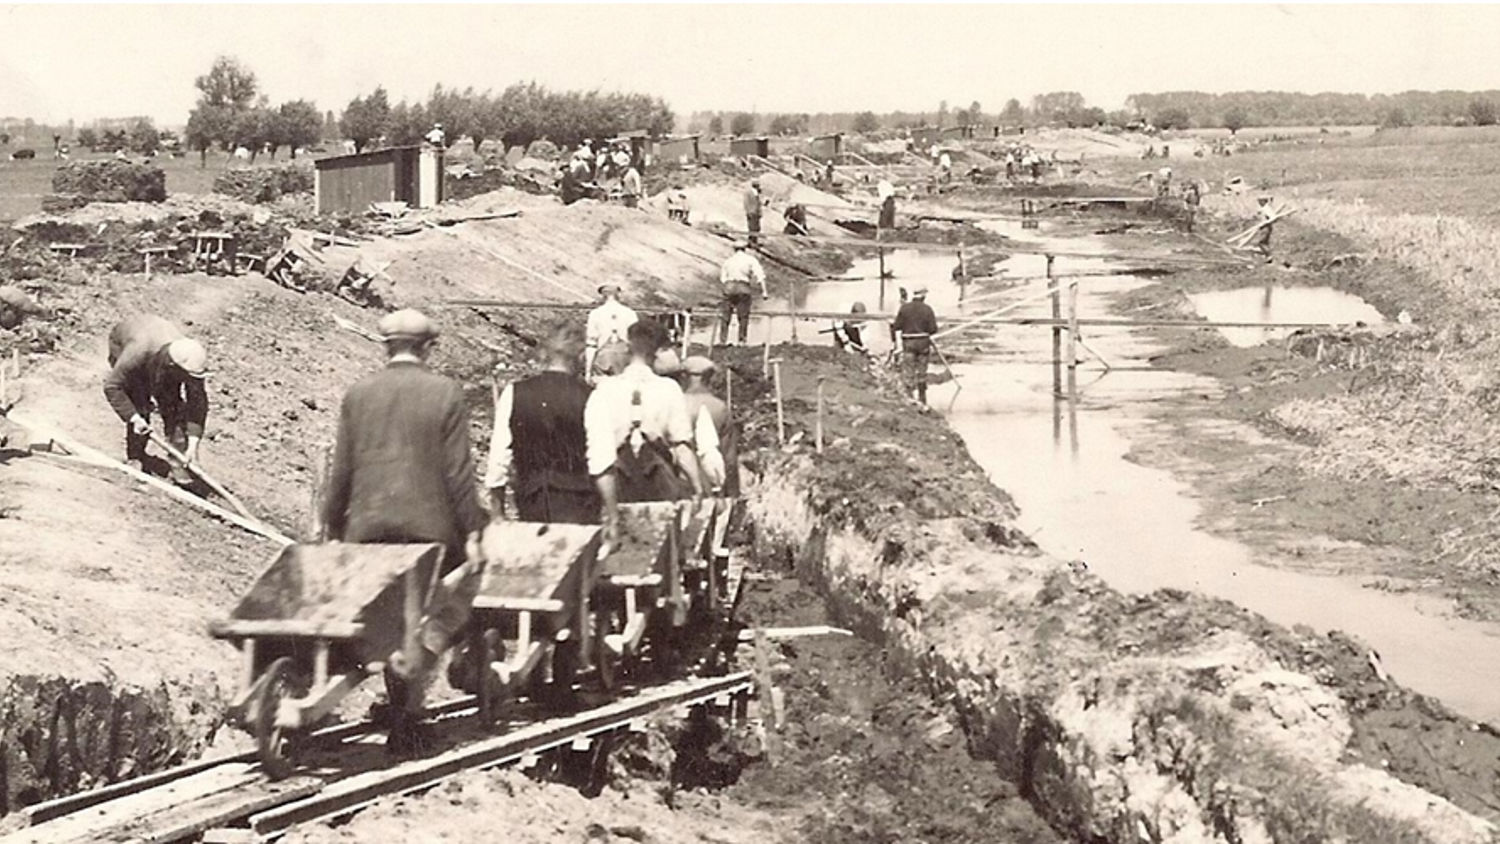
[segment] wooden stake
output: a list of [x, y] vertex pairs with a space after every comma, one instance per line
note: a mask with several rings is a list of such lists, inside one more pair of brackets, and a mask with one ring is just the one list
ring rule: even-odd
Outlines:
[[815, 447], [818, 454], [823, 453], [824, 439], [824, 377], [819, 377], [817, 384], [817, 396], [815, 430]]
[[778, 442], [784, 445], [786, 440], [783, 396], [781, 374], [781, 359], [777, 358], [770, 362], [773, 368], [778, 430]]
[[733, 379], [734, 373], [733, 368], [726, 368], [725, 372], [726, 384], [726, 414], [729, 419], [733, 420]]
[[[1061, 324], [1055, 323], [1052, 329], [1052, 352], [1054, 396], [1061, 395]], [[1054, 256], [1046, 255], [1046, 268], [1050, 297], [1052, 320], [1061, 322], [1061, 306], [1060, 291], [1053, 280]]]
[[684, 324], [681, 356], [684, 361], [689, 355], [692, 327], [692, 314], [690, 310], [684, 313]]
[[769, 331], [767, 331], [763, 341], [763, 377], [770, 377], [771, 372], [770, 365], [770, 348]]
[[1076, 281], [1069, 284], [1068, 291], [1068, 326], [1067, 365], [1070, 370], [1076, 369], [1077, 363], [1078, 316], [1078, 298], [1079, 286]]
[[885, 308], [886, 294], [886, 273], [883, 248], [878, 248], [878, 272], [880, 281], [879, 286], [879, 295], [878, 308], [883, 312]]

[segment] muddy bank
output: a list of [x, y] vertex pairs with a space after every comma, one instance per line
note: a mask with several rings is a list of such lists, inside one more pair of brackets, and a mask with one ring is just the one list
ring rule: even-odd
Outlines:
[[[900, 405], [869, 379], [819, 351], [782, 349], [807, 376], [789, 385], [790, 432], [803, 435], [798, 446], [769, 455], [765, 481], [751, 496], [762, 542], [802, 575], [822, 583], [847, 617], [884, 641], [892, 657], [962, 709], [971, 749], [997, 767], [1056, 829], [1078, 838], [1232, 841], [1306, 839], [1488, 841], [1490, 806], [1500, 742], [1434, 703], [1379, 680], [1362, 646], [1345, 638], [1282, 629], [1228, 603], [1168, 590], [1134, 598], [1111, 590], [1079, 566], [1039, 556], [1011, 528], [1007, 505], [967, 458], [940, 420]], [[859, 402], [829, 402], [836, 434], [821, 459], [808, 453], [811, 405], [801, 400], [819, 374]], [[769, 412], [764, 400], [743, 407], [753, 426]], [[736, 366], [736, 385], [754, 380], [758, 365]], [[843, 465], [860, 467], [840, 480]]]
[[[1168, 349], [1152, 361], [1159, 368], [1212, 377], [1225, 386], [1223, 398], [1210, 405], [1189, 399], [1165, 401], [1157, 416], [1163, 426], [1183, 429], [1191, 419], [1224, 419], [1252, 426], [1271, 440], [1265, 448], [1239, 448], [1212, 436], [1177, 437], [1189, 457], [1207, 461], [1227, 459], [1239, 468], [1218, 477], [1200, 476], [1210, 521], [1250, 526], [1302, 529], [1376, 549], [1358, 559], [1307, 557], [1302, 563], [1363, 573], [1376, 587], [1442, 596], [1462, 618], [1500, 619], [1500, 563], [1491, 526], [1497, 502], [1483, 379], [1451, 379], [1434, 369], [1446, 358], [1464, 361], [1483, 332], [1449, 322], [1459, 306], [1447, 291], [1409, 266], [1375, 255], [1353, 240], [1291, 221], [1277, 225], [1275, 265], [1178, 272], [1120, 298], [1115, 311], [1174, 319], [1197, 316], [1189, 297], [1209, 290], [1319, 288], [1359, 296], [1393, 324], [1406, 311], [1417, 323], [1401, 331], [1358, 334], [1333, 330], [1304, 331], [1286, 340], [1245, 347], [1232, 345], [1214, 330], [1157, 329], [1146, 333]], [[1207, 220], [1209, 237], [1221, 236], [1240, 221]], [[1139, 248], [1137, 238], [1116, 238], [1121, 249]]]

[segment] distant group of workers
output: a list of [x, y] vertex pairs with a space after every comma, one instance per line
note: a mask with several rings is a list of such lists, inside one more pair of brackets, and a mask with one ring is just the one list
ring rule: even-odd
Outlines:
[[565, 206], [590, 195], [602, 197], [610, 194], [606, 184], [613, 185], [624, 205], [633, 208], [638, 206], [644, 191], [640, 162], [627, 141], [618, 140], [611, 144], [599, 144], [596, 150], [594, 140], [588, 137], [573, 151], [567, 164], [560, 169], [559, 186], [561, 198]]

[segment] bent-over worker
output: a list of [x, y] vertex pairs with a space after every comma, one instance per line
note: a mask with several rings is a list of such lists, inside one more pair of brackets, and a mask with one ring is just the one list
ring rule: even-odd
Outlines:
[[731, 318], [738, 318], [738, 340], [742, 345], [747, 341], [750, 310], [754, 288], [758, 285], [763, 300], [769, 297], [764, 268], [755, 255], [749, 252], [745, 242], [735, 242], [733, 254], [721, 265], [720, 276], [722, 297], [719, 326], [719, 343], [727, 346]]
[[911, 300], [901, 306], [892, 324], [901, 356], [904, 387], [921, 402], [926, 404], [927, 368], [933, 345], [932, 337], [937, 333], [937, 321], [932, 308], [925, 303], [927, 288], [925, 284], [916, 287], [911, 294]]
[[517, 514], [521, 521], [533, 522], [590, 524], [599, 522], [599, 500], [585, 460], [584, 410], [591, 388], [577, 373], [585, 339], [576, 324], [564, 323], [553, 328], [544, 341], [545, 369], [540, 373], [505, 386], [496, 403], [486, 483], [494, 510], [504, 513], [506, 487], [513, 489]]
[[629, 349], [627, 341], [627, 332], [630, 326], [638, 321], [638, 314], [620, 301], [621, 285], [614, 283], [606, 283], [599, 286], [598, 291], [603, 298], [602, 303], [590, 312], [586, 322], [586, 344], [584, 370], [587, 377], [591, 379], [599, 376], [617, 374], [629, 361]]
[[[185, 337], [175, 325], [156, 315], [136, 315], [116, 324], [109, 335], [108, 360], [111, 368], [102, 389], [113, 410], [126, 425], [126, 460], [145, 462], [153, 407], [160, 413], [167, 440], [191, 465], [196, 461], [209, 407], [204, 380], [207, 373], [207, 352], [198, 341]], [[173, 481], [184, 486], [192, 481], [186, 467], [173, 460], [170, 472]]]
[[832, 329], [833, 337], [839, 349], [867, 355], [868, 349], [863, 342], [862, 334], [863, 324], [861, 317], [868, 312], [864, 302], [856, 301], [851, 307], [849, 318], [835, 322]]
[[[464, 563], [466, 542], [474, 539], [489, 519], [480, 501], [468, 437], [469, 417], [459, 384], [430, 370], [426, 364], [439, 330], [425, 315], [413, 310], [400, 310], [384, 316], [378, 324], [388, 359], [385, 367], [352, 385], [342, 401], [335, 449], [323, 507], [325, 534], [330, 541], [402, 544], [436, 543], [445, 547], [438, 571], [444, 575]], [[440, 587], [429, 599], [417, 647], [401, 670], [388, 672], [393, 722], [387, 748], [400, 755], [423, 744], [417, 730], [423, 687], [430, 670], [467, 621], [472, 594], [464, 596], [462, 583], [453, 591]]]
[[602, 500], [606, 533], [612, 544], [618, 537], [618, 504], [624, 502], [671, 500], [704, 493], [704, 486], [698, 461], [692, 445], [694, 432], [682, 391], [675, 381], [655, 374], [651, 366], [666, 337], [663, 328], [653, 319], [635, 322], [627, 331], [632, 360], [619, 375], [601, 379], [584, 408], [588, 471], [595, 481]]

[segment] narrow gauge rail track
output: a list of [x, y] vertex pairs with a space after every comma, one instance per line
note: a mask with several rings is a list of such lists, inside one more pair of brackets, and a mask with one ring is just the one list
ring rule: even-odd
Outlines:
[[275, 782], [264, 774], [252, 753], [196, 763], [33, 806], [17, 814], [27, 826], [0, 839], [1, 844], [70, 844], [74, 842], [168, 842], [200, 839], [225, 842], [271, 841], [295, 825], [347, 816], [383, 797], [422, 791], [459, 772], [516, 764], [526, 767], [551, 750], [589, 751], [610, 734], [642, 728], [645, 717], [660, 710], [709, 706], [742, 716], [754, 681], [748, 671], [718, 677], [686, 679], [640, 689], [635, 694], [592, 705], [574, 714], [545, 718], [536, 705], [521, 704], [489, 733], [473, 721], [477, 701], [466, 697], [429, 709], [429, 716], [444, 726], [441, 749], [425, 756], [392, 764], [368, 721], [336, 726], [314, 733], [306, 764], [293, 776]]

